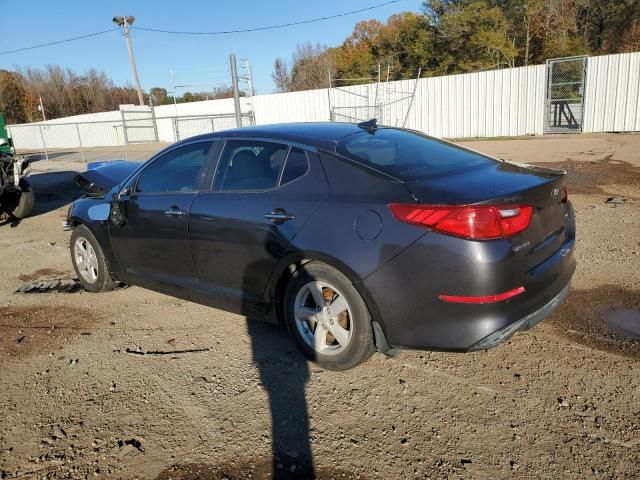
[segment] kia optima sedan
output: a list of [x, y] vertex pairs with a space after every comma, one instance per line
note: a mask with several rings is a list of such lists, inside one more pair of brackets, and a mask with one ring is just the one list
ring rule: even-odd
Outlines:
[[86, 171], [75, 179], [89, 192], [70, 206], [66, 226], [73, 229], [70, 246], [74, 267], [84, 287], [91, 292], [109, 291], [119, 282], [136, 285], [251, 317], [283, 324], [306, 357], [329, 369], [348, 369], [366, 360], [376, 350], [389, 354], [403, 348], [468, 352], [489, 349], [546, 318], [566, 297], [574, 270], [575, 220], [562, 171], [503, 161], [409, 130], [379, 126], [373, 121], [359, 124], [306, 123], [253, 127], [196, 136], [170, 146], [143, 164], [118, 161]]

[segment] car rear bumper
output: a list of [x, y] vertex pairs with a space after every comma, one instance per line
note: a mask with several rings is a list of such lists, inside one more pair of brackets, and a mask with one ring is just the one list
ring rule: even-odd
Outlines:
[[568, 294], [570, 289], [570, 283], [568, 283], [552, 300], [536, 311], [489, 335], [470, 347], [467, 351], [472, 351], [485, 350], [496, 346], [510, 339], [516, 332], [530, 329], [549, 316], [555, 310], [560, 306]]
[[[375, 300], [375, 306], [371, 309], [390, 347], [464, 352], [489, 348], [506, 340], [519, 330], [530, 328], [548, 316], [565, 298], [575, 270], [574, 246], [576, 237], [570, 235], [555, 253], [531, 269], [523, 272], [521, 263], [513, 253], [510, 246], [500, 242], [472, 242], [459, 239], [446, 238], [430, 232], [362, 282], [369, 298]], [[438, 298], [443, 294], [482, 296], [507, 292], [521, 286], [525, 288], [524, 292], [507, 300], [490, 303], [451, 303]]]

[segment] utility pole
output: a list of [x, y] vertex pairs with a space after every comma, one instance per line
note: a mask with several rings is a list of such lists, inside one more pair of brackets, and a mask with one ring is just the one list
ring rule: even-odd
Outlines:
[[43, 120], [44, 121], [46, 122], [46, 118], [45, 111], [43, 103], [42, 98], [43, 97], [39, 96], [39, 101], [38, 110], [40, 110], [42, 114]]
[[129, 32], [129, 25], [132, 25], [136, 18], [132, 16], [117, 16], [113, 18], [113, 22], [117, 25], [123, 28], [123, 32], [126, 42], [128, 50], [130, 63], [137, 91], [139, 103], [140, 106], [144, 106], [143, 94], [138, 74]]
[[230, 65], [231, 71], [233, 92], [236, 122], [238, 128], [242, 128], [242, 117], [241, 113], [239, 93], [238, 80], [236, 58], [235, 54], [230, 54]]

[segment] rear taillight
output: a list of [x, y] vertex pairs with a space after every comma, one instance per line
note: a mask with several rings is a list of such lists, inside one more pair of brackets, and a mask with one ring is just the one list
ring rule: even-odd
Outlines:
[[402, 222], [429, 228], [445, 233], [475, 240], [485, 240], [509, 237], [526, 230], [530, 223], [533, 213], [533, 207], [526, 205], [494, 206], [481, 205], [451, 206], [443, 206], [403, 204], [390, 204], [389, 207], [396, 218]]
[[562, 200], [560, 201], [563, 203], [567, 203], [568, 201], [568, 189], [566, 185], [564, 187]]

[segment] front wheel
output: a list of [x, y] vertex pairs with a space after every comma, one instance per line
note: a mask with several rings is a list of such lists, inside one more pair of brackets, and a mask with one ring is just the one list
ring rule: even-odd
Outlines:
[[317, 262], [309, 262], [295, 271], [286, 288], [284, 302], [284, 311], [287, 327], [303, 354], [310, 360], [325, 368], [333, 370], [346, 370], [354, 367], [368, 359], [375, 350], [370, 314], [364, 301], [349, 279], [341, 273], [328, 265]]
[[87, 291], [95, 293], [109, 291], [114, 289], [116, 284], [110, 274], [105, 257], [99, 244], [90, 230], [84, 225], [80, 225], [73, 230], [70, 243], [72, 262], [76, 273], [83, 286]]

